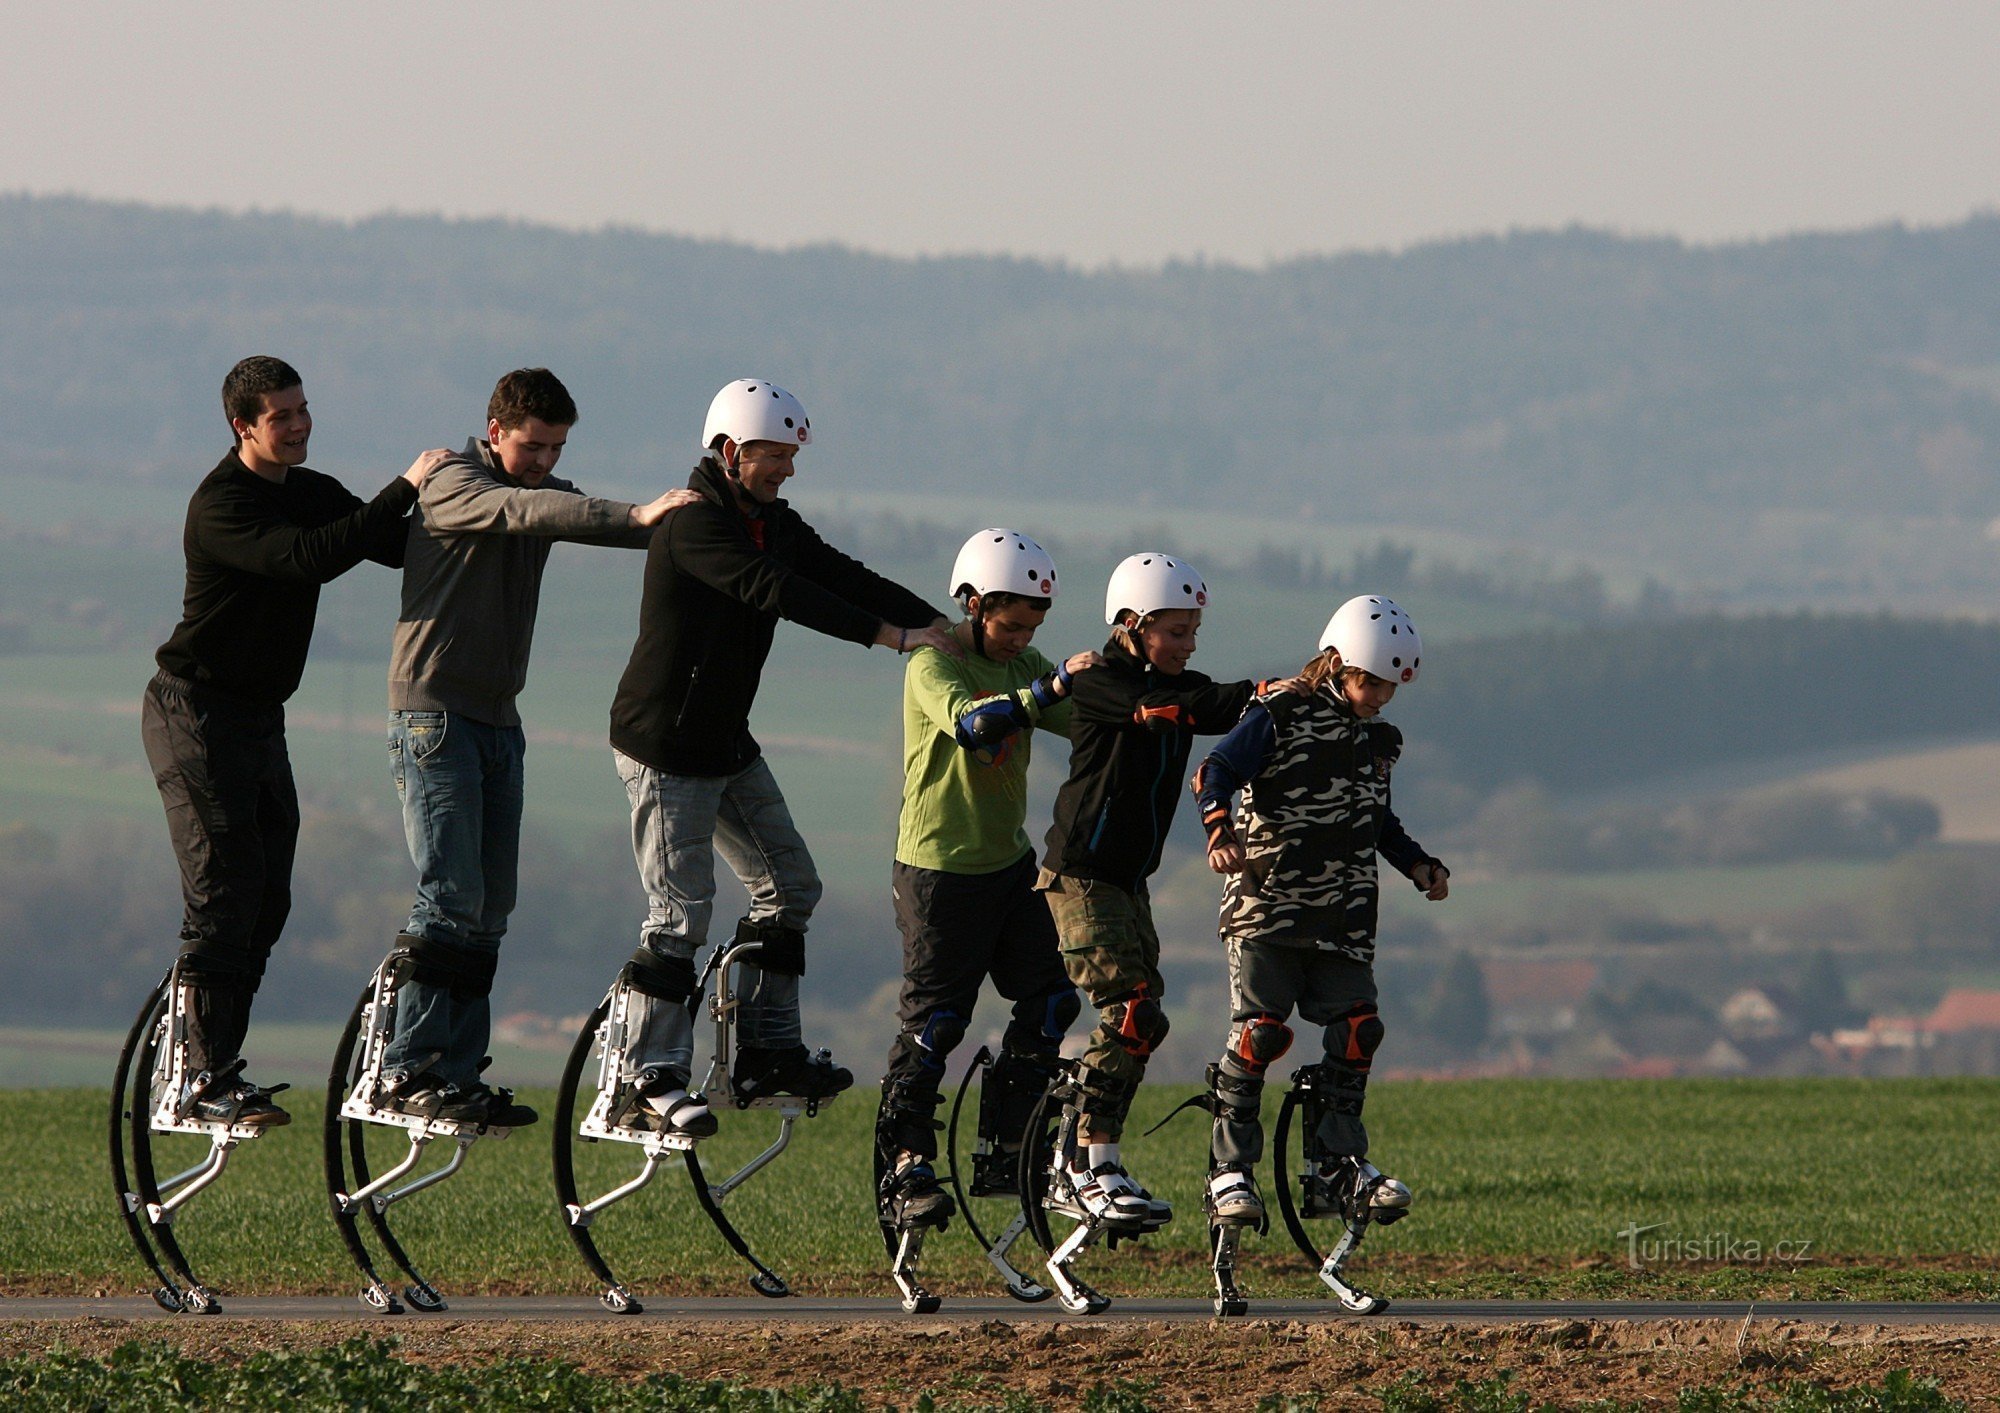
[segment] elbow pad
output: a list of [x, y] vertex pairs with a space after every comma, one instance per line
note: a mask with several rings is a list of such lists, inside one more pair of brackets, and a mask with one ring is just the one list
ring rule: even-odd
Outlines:
[[991, 750], [997, 748], [1013, 735], [1030, 725], [1025, 708], [1013, 698], [997, 698], [977, 705], [965, 713], [958, 721], [955, 737], [958, 744], [968, 750]]
[[1194, 730], [1193, 715], [1179, 703], [1161, 706], [1139, 706], [1133, 714], [1133, 719], [1137, 725], [1155, 734], [1163, 735], [1172, 734], [1184, 729]]

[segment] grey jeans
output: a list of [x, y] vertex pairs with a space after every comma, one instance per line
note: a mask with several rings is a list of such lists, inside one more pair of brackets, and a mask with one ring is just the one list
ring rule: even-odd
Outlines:
[[[648, 900], [648, 914], [639, 934], [642, 945], [662, 955], [692, 959], [707, 942], [715, 890], [715, 857], [718, 852], [749, 893], [748, 921], [805, 930], [822, 890], [816, 868], [769, 767], [761, 757], [734, 776], [702, 777], [666, 774], [614, 750], [617, 768], [631, 806], [634, 856]], [[742, 969], [737, 1044], [746, 1049], [785, 1049], [801, 1043], [797, 976], [766, 972], [747, 963]], [[660, 1066], [687, 1078], [692, 1069], [693, 1017], [687, 1006], [643, 997], [645, 1017], [626, 1053], [631, 1069]]]
[[[1326, 1105], [1316, 1134], [1306, 1136], [1323, 1156], [1365, 1156], [1369, 1142], [1359, 1114], [1371, 1055], [1357, 1066], [1348, 1057], [1347, 1017], [1363, 1004], [1372, 1010], [1378, 994], [1371, 966], [1329, 950], [1229, 939], [1228, 960], [1232, 1015], [1231, 1037], [1220, 1062], [1223, 1072], [1249, 1090], [1261, 1091], [1262, 1075], [1253, 1075], [1238, 1054], [1237, 1035], [1243, 1023], [1259, 1015], [1285, 1020], [1296, 1010], [1301, 1020], [1323, 1027], [1324, 1065], [1333, 1080], [1337, 1102]], [[1261, 1121], [1237, 1122], [1225, 1116], [1216, 1118], [1212, 1132], [1212, 1157], [1215, 1165], [1255, 1165], [1262, 1156], [1264, 1138]]]

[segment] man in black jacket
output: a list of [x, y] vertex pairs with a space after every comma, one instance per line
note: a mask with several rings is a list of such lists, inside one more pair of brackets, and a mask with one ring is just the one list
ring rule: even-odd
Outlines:
[[611, 742], [632, 809], [635, 856], [649, 900], [649, 914], [624, 978], [647, 1001], [624, 1077], [656, 1127], [704, 1131], [714, 1120], [685, 1094], [692, 1065], [692, 1020], [686, 1005], [696, 982], [693, 958], [706, 941], [713, 901], [716, 850], [750, 892], [750, 912], [738, 923], [734, 939], [762, 944], [744, 978], [733, 1084], [740, 1097], [829, 1096], [852, 1085], [851, 1072], [807, 1055], [798, 1023], [798, 977], [805, 971], [804, 931], [822, 889], [815, 868], [747, 721], [780, 617], [855, 643], [908, 652], [927, 645], [958, 656], [944, 617], [915, 595], [827, 545], [778, 494], [812, 432], [803, 407], [789, 392], [761, 379], [740, 379], [723, 388], [711, 403], [702, 440], [708, 452], [688, 481], [702, 499], [670, 516], [647, 552], [639, 635], [611, 711]]
[[312, 423], [299, 375], [280, 359], [252, 356], [234, 366], [223, 385], [224, 411], [237, 441], [191, 497], [184, 535], [187, 571], [183, 618], [156, 656], [160, 670], [146, 689], [142, 707], [142, 740], [165, 806], [183, 888], [184, 914], [174, 985], [186, 988], [188, 1085], [177, 1101], [183, 1114], [206, 1120], [270, 1126], [290, 1121], [265, 1090], [243, 1079], [241, 1052], [252, 1000], [287, 916], [299, 814], [284, 732], [283, 705], [301, 682], [321, 587], [367, 558], [394, 568], [402, 564], [407, 514], [427, 473], [447, 452], [427, 452], [365, 505], [335, 480], [303, 466]]

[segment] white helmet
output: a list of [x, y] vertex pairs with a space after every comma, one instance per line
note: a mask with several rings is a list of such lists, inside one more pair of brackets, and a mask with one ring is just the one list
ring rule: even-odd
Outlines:
[[1130, 555], [1113, 570], [1107, 589], [1105, 615], [1107, 624], [1117, 625], [1123, 612], [1136, 612], [1141, 618], [1167, 609], [1201, 609], [1208, 605], [1208, 591], [1200, 573], [1185, 561], [1159, 552]]
[[978, 531], [960, 548], [951, 571], [948, 594], [955, 599], [965, 594], [985, 595], [994, 591], [1053, 600], [1057, 591], [1057, 573], [1051, 557], [1039, 544], [1015, 530], [995, 527]]
[[1406, 684], [1417, 678], [1422, 650], [1421, 640], [1413, 623], [1394, 601], [1382, 596], [1363, 595], [1346, 601], [1332, 616], [1320, 638], [1320, 649], [1336, 648], [1345, 666], [1357, 667], [1391, 683]]
[[810, 420], [796, 396], [767, 380], [745, 378], [727, 384], [715, 396], [708, 411], [703, 434], [703, 449], [713, 448], [717, 436], [725, 436], [737, 444], [760, 440], [803, 446], [811, 442]]

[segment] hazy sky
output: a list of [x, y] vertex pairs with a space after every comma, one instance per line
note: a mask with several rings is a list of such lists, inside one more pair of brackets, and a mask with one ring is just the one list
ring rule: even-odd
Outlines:
[[1155, 3], [516, 3], [88, 3], [0, 1], [0, 189], [358, 216], [388, 210], [508, 216], [581, 228], [611, 223], [782, 246], [831, 240], [894, 253], [999, 252], [1128, 263], [1199, 254], [1240, 261], [1571, 221], [1706, 240], [1882, 222], [1940, 223], [2000, 204], [2000, 5], [1989, 3], [1638, 3], [1329, 4]]

